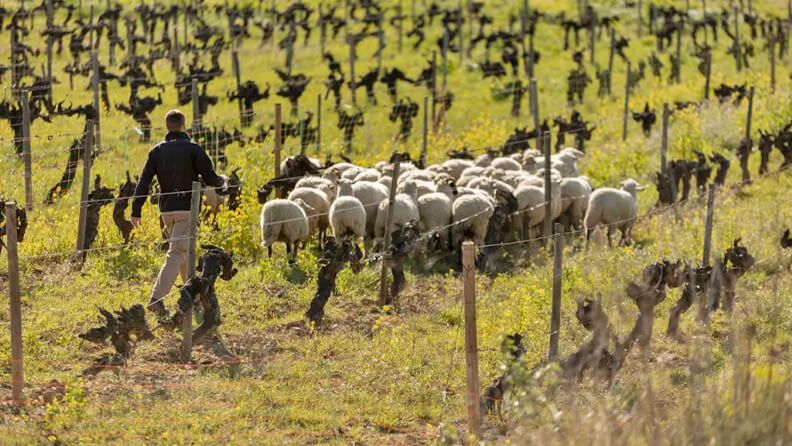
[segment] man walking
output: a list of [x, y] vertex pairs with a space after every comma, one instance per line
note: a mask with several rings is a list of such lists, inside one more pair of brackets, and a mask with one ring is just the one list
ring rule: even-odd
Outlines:
[[191, 140], [186, 132], [186, 117], [180, 110], [170, 110], [165, 117], [165, 123], [168, 131], [163, 142], [159, 143], [150, 151], [135, 191], [135, 197], [132, 205], [131, 222], [135, 228], [140, 226], [141, 210], [146, 201], [152, 179], [156, 175], [161, 191], [159, 199], [159, 208], [169, 241], [169, 248], [165, 260], [151, 294], [148, 309], [162, 316], [167, 313], [162, 299], [169, 293], [179, 273], [183, 281], [187, 281], [187, 256], [192, 182], [197, 181], [199, 175], [207, 185], [227, 190], [227, 185], [224, 179], [215, 173], [210, 159], [201, 146]]

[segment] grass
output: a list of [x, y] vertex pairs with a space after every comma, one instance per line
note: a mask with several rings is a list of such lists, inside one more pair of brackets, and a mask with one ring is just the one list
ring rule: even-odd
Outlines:
[[[75, 186], [58, 204], [41, 207], [46, 190], [59, 179], [69, 143], [83, 128], [78, 119], [58, 118], [51, 125], [38, 121], [32, 126], [35, 204], [27, 239], [21, 246], [25, 372], [30, 397], [54, 378], [66, 384], [66, 398], [50, 405], [33, 402], [18, 413], [7, 407], [0, 411], [0, 436], [2, 444], [351, 444], [417, 444], [466, 440], [463, 323], [460, 279], [449, 274], [427, 275], [415, 264], [395, 312], [375, 306], [378, 267], [368, 268], [356, 276], [345, 270], [338, 280], [339, 295], [330, 299], [325, 329], [313, 335], [295, 328], [315, 290], [316, 252], [302, 252], [296, 268], [289, 268], [282, 249], [270, 260], [260, 251], [254, 188], [272, 176], [271, 144], [229, 147], [230, 168], [241, 166], [246, 195], [239, 212], [221, 214], [218, 233], [204, 229], [200, 237], [234, 251], [241, 265], [238, 277], [217, 286], [224, 317], [221, 331], [227, 346], [240, 357], [240, 365], [225, 364], [199, 345], [190, 368], [177, 363], [179, 336], [158, 332], [156, 341], [139, 345], [135, 358], [120, 374], [104, 373], [89, 381], [77, 377], [104, 349], [78, 342], [76, 334], [93, 324], [97, 305], [111, 308], [146, 301], [163, 256], [153, 246], [93, 251], [81, 272], [73, 272], [63, 259], [74, 247], [80, 188]], [[565, 383], [542, 371], [548, 345], [551, 267], [544, 254], [496, 279], [478, 278], [478, 329], [482, 386], [501, 372], [500, 339], [515, 331], [526, 335], [528, 350], [506, 420], [488, 419], [485, 439], [494, 442], [557, 444], [693, 444], [703, 437], [721, 444], [789, 442], [789, 346], [792, 317], [790, 274], [784, 272], [790, 255], [779, 252], [777, 238], [792, 219], [788, 198], [792, 178], [787, 173], [771, 175], [743, 188], [727, 188], [717, 198], [713, 253], [718, 256], [738, 236], [761, 263], [738, 284], [737, 308], [732, 318], [719, 314], [706, 333], [686, 313], [681, 326], [687, 341], [679, 344], [663, 336], [668, 310], [679, 295], [673, 292], [658, 310], [652, 352], [647, 359], [633, 353], [610, 392], [598, 382]], [[640, 221], [635, 228], [636, 246], [622, 249], [567, 249], [564, 262], [561, 352], [568, 355], [587, 338], [574, 318], [575, 299], [601, 292], [607, 313], [622, 336], [631, 326], [636, 312], [622, 290], [647, 264], [662, 258], [700, 259], [705, 206], [695, 200], [682, 208], [680, 224], [670, 212]], [[528, 117], [510, 118], [510, 101], [493, 100], [494, 81], [483, 81], [468, 59], [461, 64], [451, 56], [448, 85], [457, 96], [444, 130], [429, 139], [429, 161], [442, 160], [447, 149], [501, 144], [514, 126], [530, 126]], [[582, 169], [599, 188], [631, 176], [646, 184], [659, 164], [659, 125], [647, 140], [632, 121], [628, 141], [621, 143], [621, 87], [614, 88], [615, 96], [598, 99], [593, 84], [578, 111], [598, 125]], [[742, 133], [746, 109], [714, 105], [673, 115], [668, 157], [690, 156], [693, 149], [726, 151]], [[738, 74], [721, 41], [716, 51], [712, 85], [747, 81], [757, 87], [753, 128], [775, 129], [792, 117], [788, 61], [779, 61], [777, 94], [770, 94], [766, 53], [759, 52], [750, 69]], [[114, 111], [102, 116], [103, 144], [109, 148], [93, 166], [106, 185], [120, 185], [126, 170], [138, 172], [148, 149], [131, 130], [132, 120]], [[565, 105], [565, 75], [572, 66], [571, 56], [562, 52], [559, 27], [540, 24], [537, 46], [543, 57], [537, 68], [542, 116], [569, 115], [572, 108]], [[383, 88], [378, 87], [379, 106], [366, 106], [366, 125], [358, 131], [352, 158], [361, 165], [383, 160], [397, 147], [419, 152], [420, 126], [402, 147], [392, 141], [398, 126], [388, 121], [389, 103]], [[632, 96], [630, 108], [700, 98], [704, 83], [691, 57], [683, 56], [682, 85], [670, 85], [649, 75]], [[242, 78], [279, 85], [270, 67], [282, 65], [283, 54], [251, 41], [241, 48]], [[313, 104], [327, 70], [318, 61], [315, 39], [306, 50], [298, 47], [294, 70], [315, 76], [300, 105]], [[0, 195], [22, 199], [22, 163], [13, 154], [8, 126], [0, 134], [6, 172]], [[429, 47], [399, 53], [389, 44], [383, 66], [407, 66], [412, 77], [430, 55]], [[86, 79], [78, 79], [72, 92], [62, 74], [55, 98], [69, 97], [75, 105], [91, 101]], [[340, 135], [328, 107], [324, 109], [323, 154], [340, 152]], [[105, 208], [95, 247], [112, 247], [123, 242]], [[204, 120], [229, 127], [236, 124], [236, 105], [222, 101]], [[146, 206], [138, 242], [155, 242], [159, 237], [154, 208]], [[9, 364], [8, 309], [0, 306], [0, 364]], [[627, 55], [635, 60], [646, 56], [655, 42], [646, 36], [633, 39]], [[616, 29], [631, 36], [637, 27], [632, 15], [614, 3], [612, 11], [624, 14]], [[372, 41], [360, 47], [359, 74], [374, 66]], [[516, 7], [509, 2], [487, 2], [501, 24]], [[271, 124], [273, 98], [257, 105], [256, 123]], [[531, 2], [545, 12], [574, 11], [573, 3]], [[210, 84], [210, 93], [222, 96], [234, 85], [229, 75]], [[426, 89], [404, 85], [400, 91], [420, 104]], [[169, 85], [174, 80], [165, 61], [157, 63], [158, 80]], [[640, 195], [641, 213], [649, 211], [657, 197], [653, 190]], [[782, 11], [780, 1], [756, 1], [759, 11]], [[167, 90], [154, 119], [176, 101], [173, 90]], [[343, 62], [347, 48], [335, 41], [327, 47]], [[127, 90], [114, 87], [110, 91], [112, 103], [126, 100]], [[617, 59], [614, 86], [624, 85], [623, 63]], [[735, 161], [726, 184], [739, 182], [739, 169]], [[606, 39], [598, 41], [597, 60], [605, 61]], [[0, 367], [0, 383], [10, 383], [10, 369]], [[9, 283], [2, 278], [0, 292], [6, 296]], [[1, 47], [0, 58], [8, 59], [8, 47]], [[751, 160], [752, 173], [757, 171], [758, 156]], [[479, 47], [472, 61], [485, 57]], [[291, 141], [285, 151], [298, 152]], [[774, 152], [771, 167], [781, 160]]]

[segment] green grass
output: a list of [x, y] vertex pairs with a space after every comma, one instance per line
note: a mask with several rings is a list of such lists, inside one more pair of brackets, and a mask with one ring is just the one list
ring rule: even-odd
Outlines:
[[[47, 209], [40, 205], [48, 188], [59, 179], [69, 143], [83, 128], [78, 119], [58, 118], [51, 124], [38, 121], [32, 126], [35, 205], [27, 240], [21, 246], [25, 371], [29, 397], [53, 378], [67, 384], [66, 399], [46, 406], [34, 401], [17, 415], [9, 408], [0, 409], [0, 444], [89, 444], [419, 444], [465, 438], [464, 336], [460, 280], [452, 275], [425, 275], [416, 264], [395, 313], [376, 308], [377, 266], [356, 275], [344, 270], [337, 283], [341, 295], [330, 298], [325, 328], [312, 335], [289, 324], [300, 320], [315, 290], [316, 252], [302, 252], [296, 269], [289, 268], [281, 248], [270, 261], [260, 251], [254, 188], [272, 176], [271, 144], [229, 147], [230, 167], [241, 167], [246, 199], [238, 212], [221, 214], [219, 233], [203, 230], [200, 241], [212, 241], [236, 252], [241, 274], [217, 285], [224, 318], [220, 333], [242, 362], [234, 368], [197, 346], [192, 368], [177, 363], [179, 336], [158, 332], [155, 342], [141, 344], [129, 366], [118, 375], [107, 372], [90, 381], [76, 378], [104, 349], [80, 342], [75, 335], [93, 324], [97, 305], [111, 308], [146, 301], [163, 256], [151, 246], [93, 251], [81, 272], [73, 272], [63, 258], [73, 250], [78, 215], [79, 181], [61, 201]], [[494, 442], [633, 444], [689, 444], [697, 433], [725, 444], [764, 443], [790, 430], [786, 409], [770, 396], [792, 397], [788, 370], [792, 304], [788, 254], [778, 252], [777, 238], [792, 219], [788, 195], [792, 182], [788, 172], [756, 180], [754, 185], [718, 194], [712, 255], [719, 255], [738, 236], [761, 263], [739, 283], [735, 317], [716, 316], [708, 336], [695, 337], [699, 330], [688, 313], [680, 325], [689, 342], [679, 344], [663, 336], [668, 310], [679, 295], [674, 291], [658, 310], [650, 362], [633, 353], [609, 393], [597, 382], [561, 383], [529, 376], [546, 358], [549, 328], [551, 268], [544, 255], [494, 280], [478, 278], [478, 329], [482, 386], [500, 373], [499, 341], [506, 333], [523, 332], [528, 345], [523, 378], [504, 422], [489, 419], [485, 437]], [[601, 243], [586, 252], [571, 248], [565, 252], [561, 344], [562, 355], [572, 352], [588, 336], [574, 319], [575, 299], [601, 292], [607, 313], [622, 336], [631, 328], [636, 311], [622, 290], [649, 263], [662, 258], [700, 259], [705, 206], [696, 200], [681, 208], [682, 223], [676, 223], [672, 211], [640, 221], [635, 228], [636, 247], [608, 250]], [[659, 163], [659, 126], [648, 140], [631, 121], [629, 140], [621, 142], [623, 63], [616, 59], [613, 97], [595, 98], [596, 84], [587, 89], [586, 103], [575, 107], [598, 125], [582, 169], [597, 186], [614, 185], [627, 176], [648, 184]], [[457, 98], [442, 132], [429, 138], [429, 162], [442, 160], [447, 149], [501, 144], [515, 125], [532, 127], [530, 116], [509, 117], [510, 101], [494, 101], [490, 81], [482, 82], [480, 72], [451, 55], [448, 81]], [[788, 61], [779, 61], [777, 93], [770, 94], [766, 52], [759, 52], [750, 69], [738, 74], [722, 40], [716, 51], [712, 85], [747, 81], [757, 86], [753, 129], [775, 129], [792, 117]], [[668, 157], [690, 156], [693, 149], [724, 151], [743, 135], [745, 108], [712, 106], [672, 116]], [[103, 144], [112, 150], [99, 156], [93, 170], [111, 187], [140, 169], [149, 146], [138, 144], [131, 119], [114, 111], [102, 117]], [[542, 116], [570, 115], [565, 102], [565, 77], [573, 62], [562, 46], [560, 29], [540, 24], [537, 46], [543, 57], [537, 68]], [[371, 107], [357, 135], [352, 158], [361, 165], [383, 160], [399, 146], [392, 141], [398, 126], [388, 121], [389, 101], [382, 86], [377, 89], [380, 106]], [[683, 57], [683, 84], [670, 86], [649, 76], [632, 96], [630, 108], [701, 98], [703, 82], [690, 55]], [[278, 85], [272, 67], [282, 65], [283, 54], [251, 41], [241, 48], [242, 78]], [[295, 70], [315, 77], [300, 104], [312, 108], [326, 73], [314, 37], [306, 50], [298, 46]], [[23, 199], [23, 165], [12, 153], [10, 129], [0, 126], [6, 177], [0, 181], [0, 195]], [[430, 48], [397, 52], [391, 27], [383, 66], [406, 66], [411, 77], [426, 63]], [[7, 305], [0, 307], [0, 382], [10, 383]], [[323, 155], [342, 150], [335, 117], [324, 108]], [[91, 101], [86, 79], [78, 79], [72, 92], [63, 74], [55, 98], [69, 97], [75, 105]], [[123, 242], [105, 208], [95, 247], [112, 247]], [[732, 395], [734, 366], [749, 364], [753, 383], [749, 397]], [[236, 105], [222, 101], [204, 121], [230, 127], [238, 122]], [[159, 238], [155, 209], [147, 205], [138, 242], [154, 242]], [[636, 60], [646, 56], [655, 42], [646, 36], [633, 39], [627, 55]], [[374, 66], [372, 41], [359, 48], [358, 76]], [[271, 124], [274, 99], [257, 104], [256, 124]], [[574, 11], [573, 3], [531, 2], [544, 11]], [[209, 92], [221, 96], [234, 85], [229, 75], [211, 84]], [[508, 2], [492, 2], [501, 24], [516, 7]], [[417, 155], [420, 145], [419, 118], [413, 136], [402, 147]], [[401, 85], [400, 92], [420, 103], [426, 89]], [[649, 211], [657, 197], [653, 190], [640, 195], [641, 213]], [[615, 27], [633, 37], [636, 25], [631, 13]], [[158, 80], [171, 85], [173, 78], [165, 61], [157, 65]], [[734, 352], [747, 338], [753, 341], [751, 361]], [[758, 11], [785, 11], [779, 1], [756, 2]], [[174, 92], [168, 89], [153, 121], [175, 102]], [[347, 48], [335, 41], [327, 47], [344, 62]], [[128, 89], [111, 89], [111, 102], [126, 101]], [[702, 372], [690, 372], [694, 358], [708, 358]], [[607, 42], [598, 41], [597, 58], [604, 65]], [[735, 160], [727, 184], [737, 184], [740, 172]], [[758, 331], [750, 338], [739, 334], [751, 323]], [[0, 278], [0, 292], [7, 296], [8, 282]], [[0, 59], [8, 60], [8, 46], [0, 47]], [[758, 156], [751, 157], [752, 172], [757, 172]], [[295, 143], [289, 142], [285, 152], [297, 153]], [[484, 59], [480, 47], [472, 61]], [[771, 167], [781, 161], [774, 152]]]

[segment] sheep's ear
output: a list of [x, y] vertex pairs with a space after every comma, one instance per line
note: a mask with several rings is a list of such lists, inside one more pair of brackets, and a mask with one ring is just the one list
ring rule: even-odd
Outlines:
[[636, 183], [636, 189], [637, 191], [641, 191], [645, 190], [645, 187], [641, 185]]

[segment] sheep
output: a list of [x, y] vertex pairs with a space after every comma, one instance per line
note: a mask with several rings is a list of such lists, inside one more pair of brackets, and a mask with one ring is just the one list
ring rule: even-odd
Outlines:
[[592, 192], [592, 187], [586, 177], [576, 177], [574, 178], [565, 178], [560, 182], [562, 200], [561, 211], [561, 223], [565, 225], [566, 230], [578, 227], [582, 224], [588, 205], [589, 198]]
[[262, 245], [267, 249], [268, 257], [272, 257], [272, 245], [277, 241], [285, 243], [287, 252], [291, 254], [289, 264], [295, 264], [297, 255], [298, 242], [304, 242], [309, 234], [309, 224], [305, 209], [311, 209], [308, 205], [299, 199], [292, 201], [284, 199], [275, 199], [264, 203], [260, 218], [260, 225], [262, 237]]
[[469, 193], [458, 197], [453, 203], [452, 208], [452, 221], [455, 225], [452, 232], [452, 246], [456, 246], [457, 242], [464, 240], [471, 240], [477, 244], [482, 244], [485, 236], [489, 220], [493, 213], [495, 200], [492, 198], [488, 200], [483, 194], [477, 193]]
[[330, 179], [316, 176], [309, 176], [301, 179], [296, 183], [295, 188], [314, 188], [323, 192], [327, 197], [328, 203], [333, 201], [335, 199], [337, 186], [337, 178]]
[[637, 192], [645, 188], [632, 179], [628, 179], [621, 182], [621, 189], [605, 188], [595, 190], [590, 197], [586, 214], [584, 220], [584, 227], [586, 231], [586, 238], [588, 242], [595, 227], [601, 224], [608, 225], [608, 245], [612, 246], [611, 236], [617, 228], [621, 233], [621, 239], [620, 244], [629, 244], [631, 240], [631, 230], [638, 213]]
[[[521, 231], [522, 238], [531, 237], [530, 230], [543, 222], [547, 211], [545, 204], [545, 194], [544, 183], [540, 186], [531, 184], [533, 185], [521, 185], [515, 189], [513, 193], [518, 202], [518, 215], [522, 216], [513, 219], [513, 225], [523, 224], [517, 228]], [[559, 218], [563, 209], [562, 204], [561, 179], [552, 179], [551, 183], [550, 216], [552, 220]]]
[[435, 183], [431, 181], [415, 180], [407, 182], [402, 182], [400, 177], [399, 183], [396, 189], [397, 194], [404, 193], [409, 184], [416, 186], [417, 196], [418, 197], [437, 191], [437, 187]]
[[[417, 201], [417, 187], [414, 182], [409, 182], [405, 184], [404, 193], [398, 194], [394, 198], [393, 218], [392, 223], [394, 227], [398, 225], [403, 225], [411, 221], [420, 222], [420, 216]], [[380, 203], [375, 224], [375, 228], [374, 232], [377, 239], [384, 237], [386, 228], [389, 200], [386, 200]]]
[[292, 201], [301, 200], [312, 208], [312, 212], [306, 212], [308, 217], [310, 233], [318, 232], [319, 245], [321, 248], [323, 239], [324, 240], [329, 223], [328, 213], [330, 204], [326, 194], [322, 191], [314, 188], [301, 187], [295, 189], [289, 194], [288, 199]]
[[418, 207], [420, 218], [420, 228], [421, 232], [426, 233], [440, 229], [436, 234], [439, 247], [447, 246], [449, 242], [448, 228], [443, 228], [450, 223], [452, 216], [452, 200], [446, 193], [440, 192], [429, 193], [418, 198]]
[[354, 168], [355, 170], [360, 168], [351, 163], [341, 162], [343, 163], [338, 163], [326, 168], [322, 176], [327, 179], [337, 178], [341, 178], [342, 175], [346, 170]]
[[465, 169], [469, 167], [473, 167], [473, 162], [469, 160], [459, 159], [451, 159], [445, 161], [442, 165], [442, 172], [447, 174], [458, 180]]
[[354, 179], [355, 182], [362, 181], [366, 181], [375, 182], [379, 180], [381, 176], [380, 172], [375, 169], [362, 169], [357, 175]]
[[340, 180], [338, 188], [338, 196], [330, 207], [330, 224], [333, 230], [333, 234], [336, 239], [349, 238], [356, 240], [364, 236], [366, 224], [366, 212], [364, 207], [360, 200], [353, 195], [352, 183], [347, 180]]
[[421, 170], [417, 169], [404, 172], [400, 170], [400, 174], [398, 180], [398, 184], [400, 185], [408, 181], [421, 181], [430, 182], [434, 180], [436, 173], [431, 171], [425, 170]]
[[369, 243], [374, 237], [374, 228], [378, 213], [379, 206], [383, 201], [387, 201], [389, 194], [389, 189], [380, 183], [370, 182], [357, 182], [352, 185], [353, 196], [359, 200], [363, 205], [366, 213], [365, 223], [364, 246], [368, 253]]
[[493, 160], [489, 167], [504, 170], [511, 170], [518, 171], [522, 169], [522, 167], [520, 163], [509, 157], [500, 157]]

